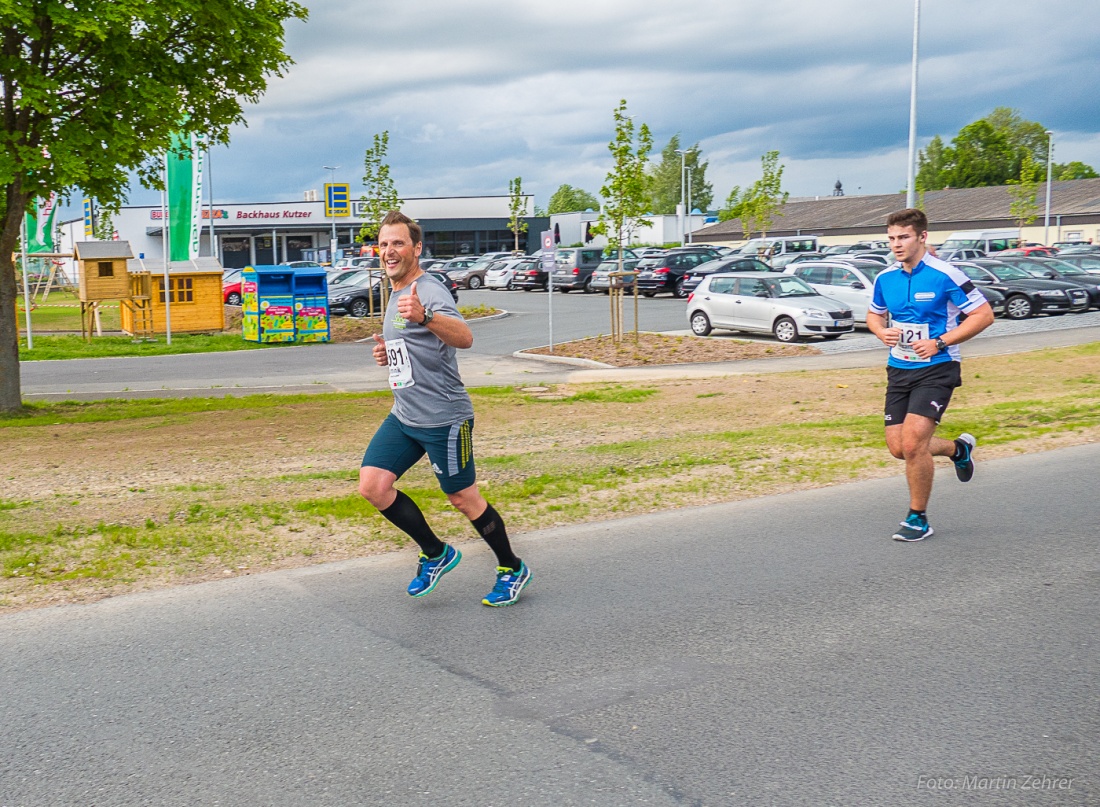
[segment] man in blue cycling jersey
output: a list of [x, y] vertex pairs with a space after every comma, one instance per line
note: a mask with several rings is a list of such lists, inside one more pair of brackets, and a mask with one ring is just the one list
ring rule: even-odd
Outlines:
[[953, 441], [933, 435], [956, 387], [961, 385], [961, 359], [958, 345], [973, 337], [993, 323], [994, 316], [987, 300], [962, 271], [930, 254], [926, 245], [928, 224], [925, 214], [917, 209], [903, 209], [887, 216], [887, 231], [890, 247], [898, 262], [877, 275], [867, 319], [868, 329], [890, 349], [885, 407], [885, 436], [888, 449], [895, 458], [905, 459], [911, 509], [893, 537], [897, 541], [917, 542], [934, 534], [926, 513], [933, 483], [935, 455], [952, 458], [958, 478], [965, 483], [973, 477], [975, 437], [965, 432]]

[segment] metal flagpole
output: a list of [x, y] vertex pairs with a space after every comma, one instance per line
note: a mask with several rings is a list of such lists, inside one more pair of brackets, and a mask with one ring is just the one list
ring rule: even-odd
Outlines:
[[218, 258], [215, 237], [214, 214], [213, 192], [212, 185], [212, 173], [211, 152], [209, 146], [209, 140], [207, 140], [206, 161], [206, 174], [205, 178], [208, 185], [209, 217], [209, 237], [211, 253], [211, 257]]
[[913, 51], [912, 55], [910, 117], [908, 153], [907, 178], [906, 207], [913, 208], [916, 202], [915, 191], [916, 136], [917, 116], [918, 51], [919, 39], [920, 0], [914, 0]]
[[164, 265], [163, 274], [166, 334], [166, 344], [171, 345], [170, 304], [171, 290], [169, 266], [170, 246], [169, 242], [170, 236], [169, 217], [170, 211], [168, 199], [168, 172], [167, 168], [168, 152], [166, 151], [164, 159], [164, 181], [165, 189], [162, 193], [162, 244]]
[[27, 344], [28, 350], [33, 349], [33, 340], [31, 322], [31, 300], [29, 292], [28, 273], [26, 214], [24, 212], [21, 229], [21, 239], [23, 279], [23, 287]]

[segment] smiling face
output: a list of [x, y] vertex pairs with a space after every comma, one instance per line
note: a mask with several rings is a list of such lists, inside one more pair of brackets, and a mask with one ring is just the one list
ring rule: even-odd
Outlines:
[[914, 268], [924, 256], [926, 248], [927, 231], [918, 232], [912, 225], [892, 225], [887, 228], [889, 246], [895, 257], [905, 268], [910, 269]]
[[402, 289], [419, 274], [419, 259], [423, 244], [414, 242], [407, 224], [390, 224], [381, 226], [378, 237], [378, 245], [381, 264], [395, 289]]

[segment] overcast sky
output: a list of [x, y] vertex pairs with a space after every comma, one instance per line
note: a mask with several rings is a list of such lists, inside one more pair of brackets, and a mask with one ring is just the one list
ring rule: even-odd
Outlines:
[[[294, 201], [331, 179], [323, 165], [339, 165], [335, 180], [351, 183], [354, 197], [360, 195], [364, 153], [375, 133], [389, 130], [391, 171], [401, 197], [507, 194], [509, 179], [518, 176], [543, 208], [558, 185], [568, 183], [598, 195], [610, 165], [613, 108], [624, 97], [636, 122], [650, 125], [658, 151], [677, 132], [684, 144], [700, 144], [718, 205], [734, 185], [750, 185], [759, 175], [760, 155], [776, 148], [785, 167], [784, 186], [793, 196], [828, 195], [839, 177], [848, 195], [897, 192], [905, 188], [914, 0], [703, 0], [682, 4], [651, 0], [512, 0], [415, 0], [387, 4], [357, 0], [311, 0], [309, 22], [290, 24], [286, 46], [296, 63], [272, 82], [262, 102], [245, 110], [249, 126], [234, 130], [232, 144], [211, 154], [215, 202]], [[949, 141], [960, 127], [1006, 105], [1054, 130], [1056, 162], [1083, 161], [1100, 169], [1100, 4], [1092, 0], [925, 0], [921, 4], [918, 128], [920, 147], [937, 133]], [[154, 203], [160, 196], [135, 188], [132, 203]]]

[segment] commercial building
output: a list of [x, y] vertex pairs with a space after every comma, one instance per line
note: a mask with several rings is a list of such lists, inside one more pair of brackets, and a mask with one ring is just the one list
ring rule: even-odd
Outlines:
[[[326, 218], [324, 201], [242, 203], [238, 204], [215, 204], [204, 207], [200, 255], [217, 257], [225, 268], [282, 263], [297, 260], [328, 260], [330, 239], [335, 237], [340, 248], [353, 249], [362, 223], [365, 203], [352, 200], [348, 216]], [[510, 196], [414, 198], [403, 202], [401, 209], [424, 228], [424, 255], [443, 258], [512, 249], [516, 240], [508, 226], [510, 215]], [[130, 242], [135, 255], [159, 260], [163, 253], [163, 210], [157, 206], [123, 207], [113, 219], [119, 238]], [[529, 253], [538, 250], [540, 232], [549, 228], [549, 217], [523, 217], [529, 228], [520, 235], [520, 248]], [[82, 218], [63, 223], [60, 251], [70, 253], [74, 244], [86, 240]], [[534, 209], [534, 197], [526, 196], [528, 210]]]

